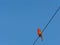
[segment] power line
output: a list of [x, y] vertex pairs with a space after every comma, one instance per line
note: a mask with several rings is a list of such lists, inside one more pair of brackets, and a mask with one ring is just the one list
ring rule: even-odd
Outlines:
[[37, 37], [33, 44], [34, 45], [40, 37]]
[[[43, 33], [49, 24], [57, 13], [59, 11], [60, 7], [59, 7], [53, 15], [49, 21], [43, 29], [42, 33]], [[33, 45], [37, 42], [36, 41], [41, 37], [36, 37], [38, 38], [34, 41]]]
[[53, 15], [49, 21], [43, 29], [42, 33], [43, 33], [52, 20], [59, 10], [60, 8], [60, 6]]

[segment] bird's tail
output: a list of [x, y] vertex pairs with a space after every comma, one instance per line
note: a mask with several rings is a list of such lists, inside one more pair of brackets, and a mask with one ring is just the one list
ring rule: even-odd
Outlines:
[[41, 41], [44, 41], [43, 36], [41, 36]]

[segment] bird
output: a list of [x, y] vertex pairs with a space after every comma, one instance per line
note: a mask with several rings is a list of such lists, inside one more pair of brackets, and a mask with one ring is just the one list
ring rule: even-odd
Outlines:
[[38, 28], [37, 31], [38, 36], [34, 42], [33, 45], [34, 45], [39, 38], [41, 38], [42, 42], [43, 40], [42, 32], [40, 28]]
[[38, 35], [41, 39], [43, 42], [43, 39], [42, 32], [40, 28], [38, 28], [37, 31]]

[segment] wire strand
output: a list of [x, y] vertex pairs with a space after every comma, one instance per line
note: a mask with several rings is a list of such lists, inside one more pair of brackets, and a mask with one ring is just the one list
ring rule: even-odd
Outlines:
[[40, 37], [37, 37], [33, 44], [34, 45], [37, 41], [39, 38]]
[[55, 16], [59, 10], [60, 8], [60, 6], [53, 15], [49, 21], [43, 29], [42, 33], [43, 33], [49, 24]]
[[[60, 8], [60, 6], [55, 13], [53, 15], [49, 21], [43, 29], [42, 34], [44, 32], [47, 27], [54, 17], [59, 10]], [[33, 45], [35, 44], [40, 37], [36, 37], [38, 38], [34, 41]]]

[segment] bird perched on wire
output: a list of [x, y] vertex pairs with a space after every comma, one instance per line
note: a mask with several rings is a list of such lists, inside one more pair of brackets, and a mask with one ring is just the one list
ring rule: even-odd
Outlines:
[[34, 41], [33, 45], [35, 44], [37, 40], [41, 37], [42, 41], [43, 39], [42, 34], [45, 30], [49, 24], [55, 16], [59, 10], [60, 8], [60, 6], [53, 15], [49, 21], [43, 29], [42, 32], [40, 28], [38, 28], [37, 33], [38, 31], [38, 36], [36, 40]]
[[41, 37], [42, 42], [43, 40], [43, 38], [42, 33], [40, 28], [38, 28], [37, 32], [39, 37]]

